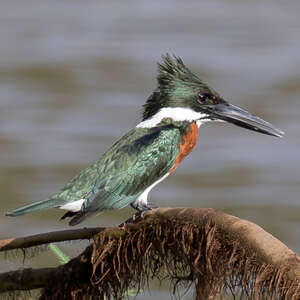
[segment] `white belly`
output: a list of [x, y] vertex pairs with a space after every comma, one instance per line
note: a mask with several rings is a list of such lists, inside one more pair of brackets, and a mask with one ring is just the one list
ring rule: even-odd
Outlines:
[[169, 174], [170, 173], [166, 173], [166, 174], [151, 185], [138, 197], [136, 201], [146, 204], [147, 204], [147, 200], [149, 192], [158, 184], [166, 178]]

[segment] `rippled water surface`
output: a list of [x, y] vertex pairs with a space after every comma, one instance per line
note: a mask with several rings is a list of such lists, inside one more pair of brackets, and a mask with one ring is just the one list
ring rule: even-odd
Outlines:
[[[258, 134], [225, 124], [208, 124], [201, 127], [198, 147], [175, 173], [151, 193], [151, 201], [161, 206], [213, 207], [257, 223], [280, 239], [295, 251], [300, 252], [300, 172], [299, 168], [300, 152], [299, 122], [300, 118], [300, 1], [292, 1], [253, 1], [245, 3], [234, 1], [99, 1], [2, 1], [0, 15], [0, 179], [1, 194], [0, 239], [67, 228], [67, 224], [58, 220], [63, 212], [51, 210], [17, 218], [4, 217], [4, 212], [44, 198], [55, 192], [80, 170], [95, 160], [115, 141], [140, 121], [141, 107], [155, 86], [156, 64], [162, 54], [168, 52], [181, 56], [187, 65], [229, 101], [245, 108], [271, 122], [286, 132], [284, 140]], [[132, 214], [130, 207], [117, 212], [110, 212], [88, 220], [83, 226], [117, 225]], [[40, 267], [59, 264], [50, 252], [44, 252], [31, 260], [25, 261], [26, 266]], [[153, 293], [139, 296], [139, 300], [168, 298], [168, 287], [160, 288], [155, 285]], [[63, 249], [71, 256], [78, 255], [86, 243], [63, 244]], [[18, 267], [23, 263], [12, 258], [6, 260], [0, 259], [1, 270], [10, 270]]]

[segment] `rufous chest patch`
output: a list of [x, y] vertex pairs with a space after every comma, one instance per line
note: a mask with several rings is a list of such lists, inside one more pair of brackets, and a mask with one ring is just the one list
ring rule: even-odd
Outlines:
[[174, 166], [170, 169], [169, 173], [171, 173], [175, 171], [175, 170], [182, 161], [188, 154], [192, 152], [196, 145], [198, 140], [198, 127], [195, 121], [190, 126], [188, 131], [186, 133], [182, 138], [183, 140], [179, 145], [179, 152], [175, 160]]

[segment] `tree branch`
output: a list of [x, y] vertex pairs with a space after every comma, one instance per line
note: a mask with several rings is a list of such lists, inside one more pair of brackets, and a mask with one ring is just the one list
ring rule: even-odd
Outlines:
[[0, 274], [1, 291], [5, 291], [28, 290], [45, 287], [49, 281], [49, 279], [57, 273], [57, 268], [45, 268], [37, 269], [27, 268], [19, 270], [8, 272]]
[[[4, 273], [0, 274], [0, 292], [18, 290], [24, 290], [43, 287], [41, 299], [84, 299], [89, 296], [103, 297], [120, 299], [127, 289], [131, 287], [142, 288], [150, 278], [169, 278], [175, 288], [178, 283], [184, 283], [193, 282], [196, 288], [196, 299], [219, 299], [223, 290], [231, 290], [234, 295], [244, 291], [252, 299], [300, 299], [300, 258], [284, 244], [255, 224], [221, 212], [210, 209], [176, 208], [159, 208], [146, 214], [143, 219], [139, 219], [123, 227], [107, 228], [94, 235], [94, 241], [83, 253], [66, 264], [56, 268], [42, 269], [28, 269]], [[91, 230], [89, 238], [93, 234]]]
[[102, 227], [96, 227], [94, 228], [86, 228], [69, 230], [57, 231], [39, 234], [24, 237], [7, 239], [5, 240], [0, 240], [0, 251], [4, 251], [16, 249], [22, 249], [49, 243], [65, 241], [76, 240], [90, 239], [96, 234], [106, 229]]

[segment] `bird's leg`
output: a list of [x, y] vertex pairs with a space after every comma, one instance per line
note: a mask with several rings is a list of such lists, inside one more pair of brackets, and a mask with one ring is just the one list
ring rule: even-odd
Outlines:
[[156, 206], [155, 205], [151, 203], [147, 203], [139, 201], [135, 201], [130, 204], [132, 208], [133, 208], [139, 212], [141, 213], [147, 211], [152, 210], [158, 207]]
[[155, 204], [144, 202], [139, 201], [135, 201], [130, 204], [132, 208], [133, 208], [139, 212], [133, 215], [133, 220], [137, 219], [139, 216], [143, 218], [146, 212], [154, 209], [158, 207], [154, 205]]

